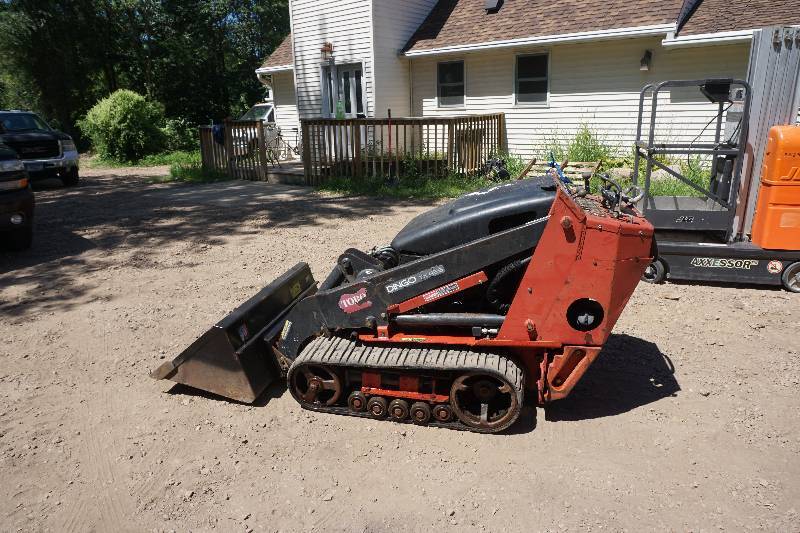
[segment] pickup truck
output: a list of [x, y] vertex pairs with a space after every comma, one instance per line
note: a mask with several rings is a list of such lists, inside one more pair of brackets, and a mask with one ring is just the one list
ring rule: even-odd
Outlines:
[[5, 247], [17, 250], [29, 248], [32, 242], [33, 227], [34, 197], [24, 164], [17, 156], [16, 152], [0, 142], [0, 243]]
[[0, 142], [15, 151], [25, 167], [30, 179], [34, 181], [50, 178], [60, 179], [67, 186], [77, 185], [79, 180], [79, 155], [72, 139], [69, 135], [53, 129], [35, 113], [27, 111], [11, 110], [0, 110]]

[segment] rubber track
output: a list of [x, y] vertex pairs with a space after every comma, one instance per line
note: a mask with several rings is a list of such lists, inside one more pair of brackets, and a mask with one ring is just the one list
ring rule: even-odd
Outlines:
[[[391, 345], [381, 346], [361, 344], [341, 337], [318, 337], [306, 346], [301, 353], [294, 361], [289, 371], [289, 384], [296, 368], [304, 364], [310, 364], [348, 368], [357, 370], [364, 369], [383, 371], [410, 371], [430, 375], [442, 372], [462, 374], [472, 372], [477, 372], [493, 375], [506, 381], [516, 389], [518, 404], [522, 405], [524, 390], [524, 371], [510, 359], [497, 353], [450, 348], [401, 346]], [[331, 407], [300, 404], [305, 408], [316, 411], [371, 418], [369, 414], [354, 412], [346, 407], [333, 406]], [[446, 423], [432, 421], [427, 425], [477, 432], [488, 431], [470, 427], [456, 420]], [[505, 427], [513, 425], [516, 418]]]

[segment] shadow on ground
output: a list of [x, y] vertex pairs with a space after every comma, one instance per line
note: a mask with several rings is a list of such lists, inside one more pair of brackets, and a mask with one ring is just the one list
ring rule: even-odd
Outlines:
[[[630, 336], [622, 334], [612, 335], [600, 355], [567, 399], [554, 402], [544, 409], [545, 419], [550, 422], [583, 420], [618, 415], [677, 394], [680, 388], [674, 376], [674, 367], [668, 356], [662, 353], [654, 343]], [[537, 426], [537, 409], [527, 401], [516, 423], [502, 434], [523, 434], [533, 432]], [[262, 407], [286, 392], [286, 384], [284, 378], [277, 378], [257, 400], [254, 405]], [[182, 385], [174, 385], [168, 393], [203, 397], [233, 403], [241, 403]]]
[[[187, 248], [200, 244], [214, 244], [231, 235], [256, 235], [285, 228], [317, 226], [332, 219], [363, 219], [409, 205], [419, 205], [425, 202], [323, 195], [309, 188], [274, 185], [260, 182], [234, 181], [203, 185], [183, 184], [150, 184], [142, 176], [118, 175], [110, 171], [108, 175], [85, 178], [78, 187], [66, 188], [49, 183], [37, 188], [33, 248], [22, 252], [0, 251], [0, 288], [8, 284], [30, 285], [36, 297], [22, 302], [0, 304], [0, 313], [18, 314], [25, 309], [61, 310], [74, 306], [76, 298], [92, 288], [84, 282], [76, 284], [87, 272], [119, 265], [125, 258], [111, 256], [109, 252], [131, 251], [139, 264], [147, 264], [149, 256], [163, 246], [183, 241]], [[48, 301], [48, 287], [61, 288]]]
[[288, 390], [285, 378], [280, 377], [274, 380], [253, 403], [249, 403], [241, 402], [182, 384], [175, 383], [166, 393], [171, 395], [175, 395], [206, 398], [212, 400], [241, 405], [245, 405], [257, 407], [265, 407], [274, 399], [276, 399], [283, 395]]
[[674, 375], [674, 367], [669, 357], [661, 352], [656, 344], [634, 337], [622, 334], [611, 336], [601, 353], [578, 384], [566, 399], [554, 402], [545, 408], [546, 421], [572, 421], [617, 415], [677, 394], [680, 389]]

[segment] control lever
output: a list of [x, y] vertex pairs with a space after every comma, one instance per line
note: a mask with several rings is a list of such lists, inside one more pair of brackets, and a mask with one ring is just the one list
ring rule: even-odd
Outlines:
[[644, 191], [640, 188], [633, 185], [623, 192], [622, 187], [615, 181], [611, 179], [607, 173], [604, 173], [599, 176], [604, 183], [601, 191], [601, 195], [603, 199], [603, 206], [611, 210], [619, 217], [622, 207], [633, 208], [644, 196]]
[[583, 191], [581, 192], [581, 196], [585, 196], [591, 193], [591, 185], [590, 181], [593, 174], [590, 170], [582, 173], [582, 177], [584, 181]]

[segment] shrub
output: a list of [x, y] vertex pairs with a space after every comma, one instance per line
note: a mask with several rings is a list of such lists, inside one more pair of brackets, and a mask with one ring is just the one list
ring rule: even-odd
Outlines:
[[91, 139], [94, 147], [100, 157], [120, 161], [136, 161], [145, 156], [160, 151], [164, 145], [164, 135], [159, 127], [163, 120], [163, 109], [160, 104], [146, 100], [143, 96], [129, 90], [118, 90], [97, 103], [78, 124], [82, 132]]
[[177, 119], [167, 119], [162, 130], [165, 140], [165, 146], [168, 151], [190, 151], [199, 149], [199, 134], [196, 126], [190, 123], [187, 119], [181, 118]]
[[515, 178], [524, 170], [528, 163], [520, 156], [514, 153], [501, 151], [501, 152], [497, 154], [497, 158], [503, 160], [512, 180]]

